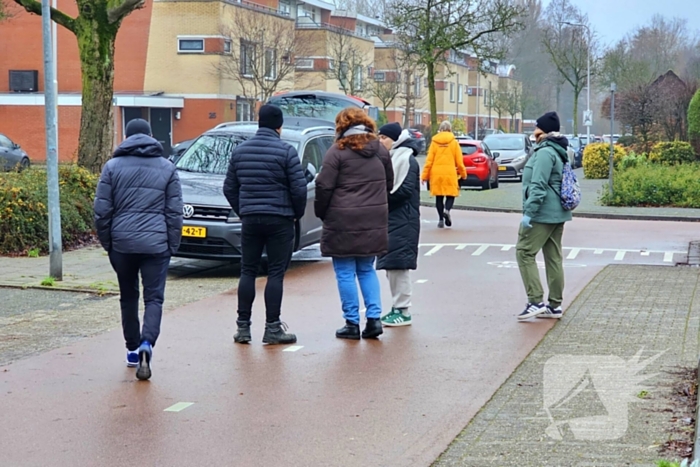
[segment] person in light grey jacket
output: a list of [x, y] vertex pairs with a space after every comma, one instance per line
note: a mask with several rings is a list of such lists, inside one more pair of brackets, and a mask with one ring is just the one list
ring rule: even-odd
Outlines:
[[[159, 336], [166, 279], [171, 255], [177, 251], [181, 240], [183, 203], [180, 182], [175, 166], [162, 156], [163, 149], [159, 142], [152, 138], [150, 125], [145, 120], [137, 119], [129, 122], [126, 129], [126, 139], [116, 150], [112, 159], [105, 164], [98, 184], [94, 207], [95, 225], [98, 237], [109, 258], [118, 278], [123, 332], [127, 349], [127, 366], [137, 367], [137, 379], [147, 380], [151, 375], [152, 348]], [[139, 306], [139, 272], [142, 278], [145, 309], [143, 329], [140, 329], [138, 310]]]

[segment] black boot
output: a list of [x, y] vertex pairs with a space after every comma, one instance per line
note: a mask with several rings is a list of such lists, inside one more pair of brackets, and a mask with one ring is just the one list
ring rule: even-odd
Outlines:
[[238, 329], [234, 337], [234, 342], [241, 344], [246, 344], [251, 342], [251, 331], [250, 327], [251, 325], [251, 321], [243, 321], [237, 320]]
[[341, 328], [336, 331], [336, 338], [355, 340], [360, 340], [360, 330], [359, 325], [346, 320], [346, 325], [342, 328]]
[[297, 342], [297, 338], [295, 334], [287, 333], [287, 325], [279, 321], [271, 323], [266, 323], [263, 339], [263, 343], [272, 345], [285, 344], [293, 344]]
[[367, 318], [366, 326], [362, 333], [362, 338], [366, 339], [371, 338], [376, 338], [382, 334], [383, 334], [383, 330], [382, 325], [380, 319], [376, 318]]

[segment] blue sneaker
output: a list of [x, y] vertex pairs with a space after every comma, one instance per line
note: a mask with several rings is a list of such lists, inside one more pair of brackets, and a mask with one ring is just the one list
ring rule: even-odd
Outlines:
[[151, 369], [150, 365], [152, 356], [152, 346], [148, 341], [144, 341], [141, 345], [138, 350], [138, 365], [136, 373], [136, 377], [140, 380], [146, 380], [150, 379], [151, 375]]
[[544, 303], [528, 303], [524, 311], [517, 316], [518, 320], [523, 320], [531, 318], [539, 315], [547, 311], [547, 309]]
[[546, 311], [541, 314], [537, 316], [537, 318], [560, 319], [562, 318], [563, 312], [561, 306], [555, 308], [551, 307], [553, 306], [547, 305]]
[[139, 360], [138, 352], [137, 350], [135, 351], [127, 351], [126, 361], [127, 367], [128, 367], [132, 368], [137, 367]]

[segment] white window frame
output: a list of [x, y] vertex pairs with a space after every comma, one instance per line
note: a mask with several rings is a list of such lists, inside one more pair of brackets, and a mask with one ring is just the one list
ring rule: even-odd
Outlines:
[[279, 3], [278, 9], [281, 14], [291, 17], [292, 7], [290, 2], [285, 0], [281, 0]]
[[458, 103], [462, 104], [463, 102], [463, 85], [459, 83], [457, 91], [458, 99]]
[[[205, 38], [201, 37], [177, 37], [177, 49], [178, 53], [201, 54], [205, 53]], [[201, 49], [183, 49], [180, 45], [184, 42], [201, 42]]]
[[455, 101], [455, 83], [451, 82], [449, 84], [449, 99], [451, 103], [454, 103]]
[[312, 58], [299, 58], [295, 60], [295, 68], [298, 69], [313, 69], [314, 67], [314, 59]]
[[379, 72], [375, 71], [373, 76], [375, 82], [384, 82], [386, 79], [386, 73], [384, 72]]
[[[265, 79], [270, 80], [275, 80], [277, 77], [277, 71], [278, 67], [277, 62], [277, 53], [276, 49], [269, 48], [265, 50], [264, 61], [264, 68]], [[268, 55], [271, 54], [272, 58], [272, 63], [269, 67], [269, 60]]]
[[229, 55], [232, 53], [232, 40], [230, 39], [224, 39], [223, 48], [223, 53]]
[[[250, 69], [247, 67], [250, 62], [250, 68], [254, 67], [253, 63], [256, 58], [255, 56], [256, 52], [256, 45], [252, 42], [241, 39], [239, 49], [240, 72], [243, 77], [253, 77], [252, 73], [249, 73]], [[250, 51], [250, 58], [248, 51]]]

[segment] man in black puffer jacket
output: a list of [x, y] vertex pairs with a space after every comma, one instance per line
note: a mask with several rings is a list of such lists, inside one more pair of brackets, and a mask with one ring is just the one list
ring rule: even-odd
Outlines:
[[[159, 335], [166, 279], [171, 255], [177, 251], [181, 238], [183, 205], [180, 181], [173, 164], [163, 157], [163, 149], [160, 143], [151, 137], [151, 127], [145, 120], [136, 119], [129, 122], [126, 128], [126, 139], [116, 150], [112, 159], [105, 164], [98, 184], [94, 207], [96, 231], [102, 246], [109, 254], [110, 261], [118, 277], [123, 331], [127, 349], [127, 365], [131, 367], [137, 366], [137, 379], [150, 379], [152, 350]], [[139, 272], [142, 278], [145, 309], [143, 330], [140, 330], [138, 310], [139, 306]]]
[[278, 107], [264, 104], [259, 111], [259, 128], [255, 136], [237, 146], [233, 152], [224, 185], [224, 193], [232, 208], [242, 220], [242, 235], [241, 239], [242, 259], [241, 276], [238, 288], [238, 329], [233, 340], [238, 343], [249, 343], [251, 339], [251, 319], [252, 307], [255, 296], [255, 283], [264, 248], [268, 254], [268, 276], [265, 292], [266, 324], [263, 342], [269, 344], [288, 344], [296, 342], [296, 335], [286, 332], [286, 328], [280, 320], [284, 276], [291, 260], [295, 231], [295, 221], [304, 216], [307, 200], [307, 185], [297, 152], [293, 147], [280, 139], [284, 116]]

